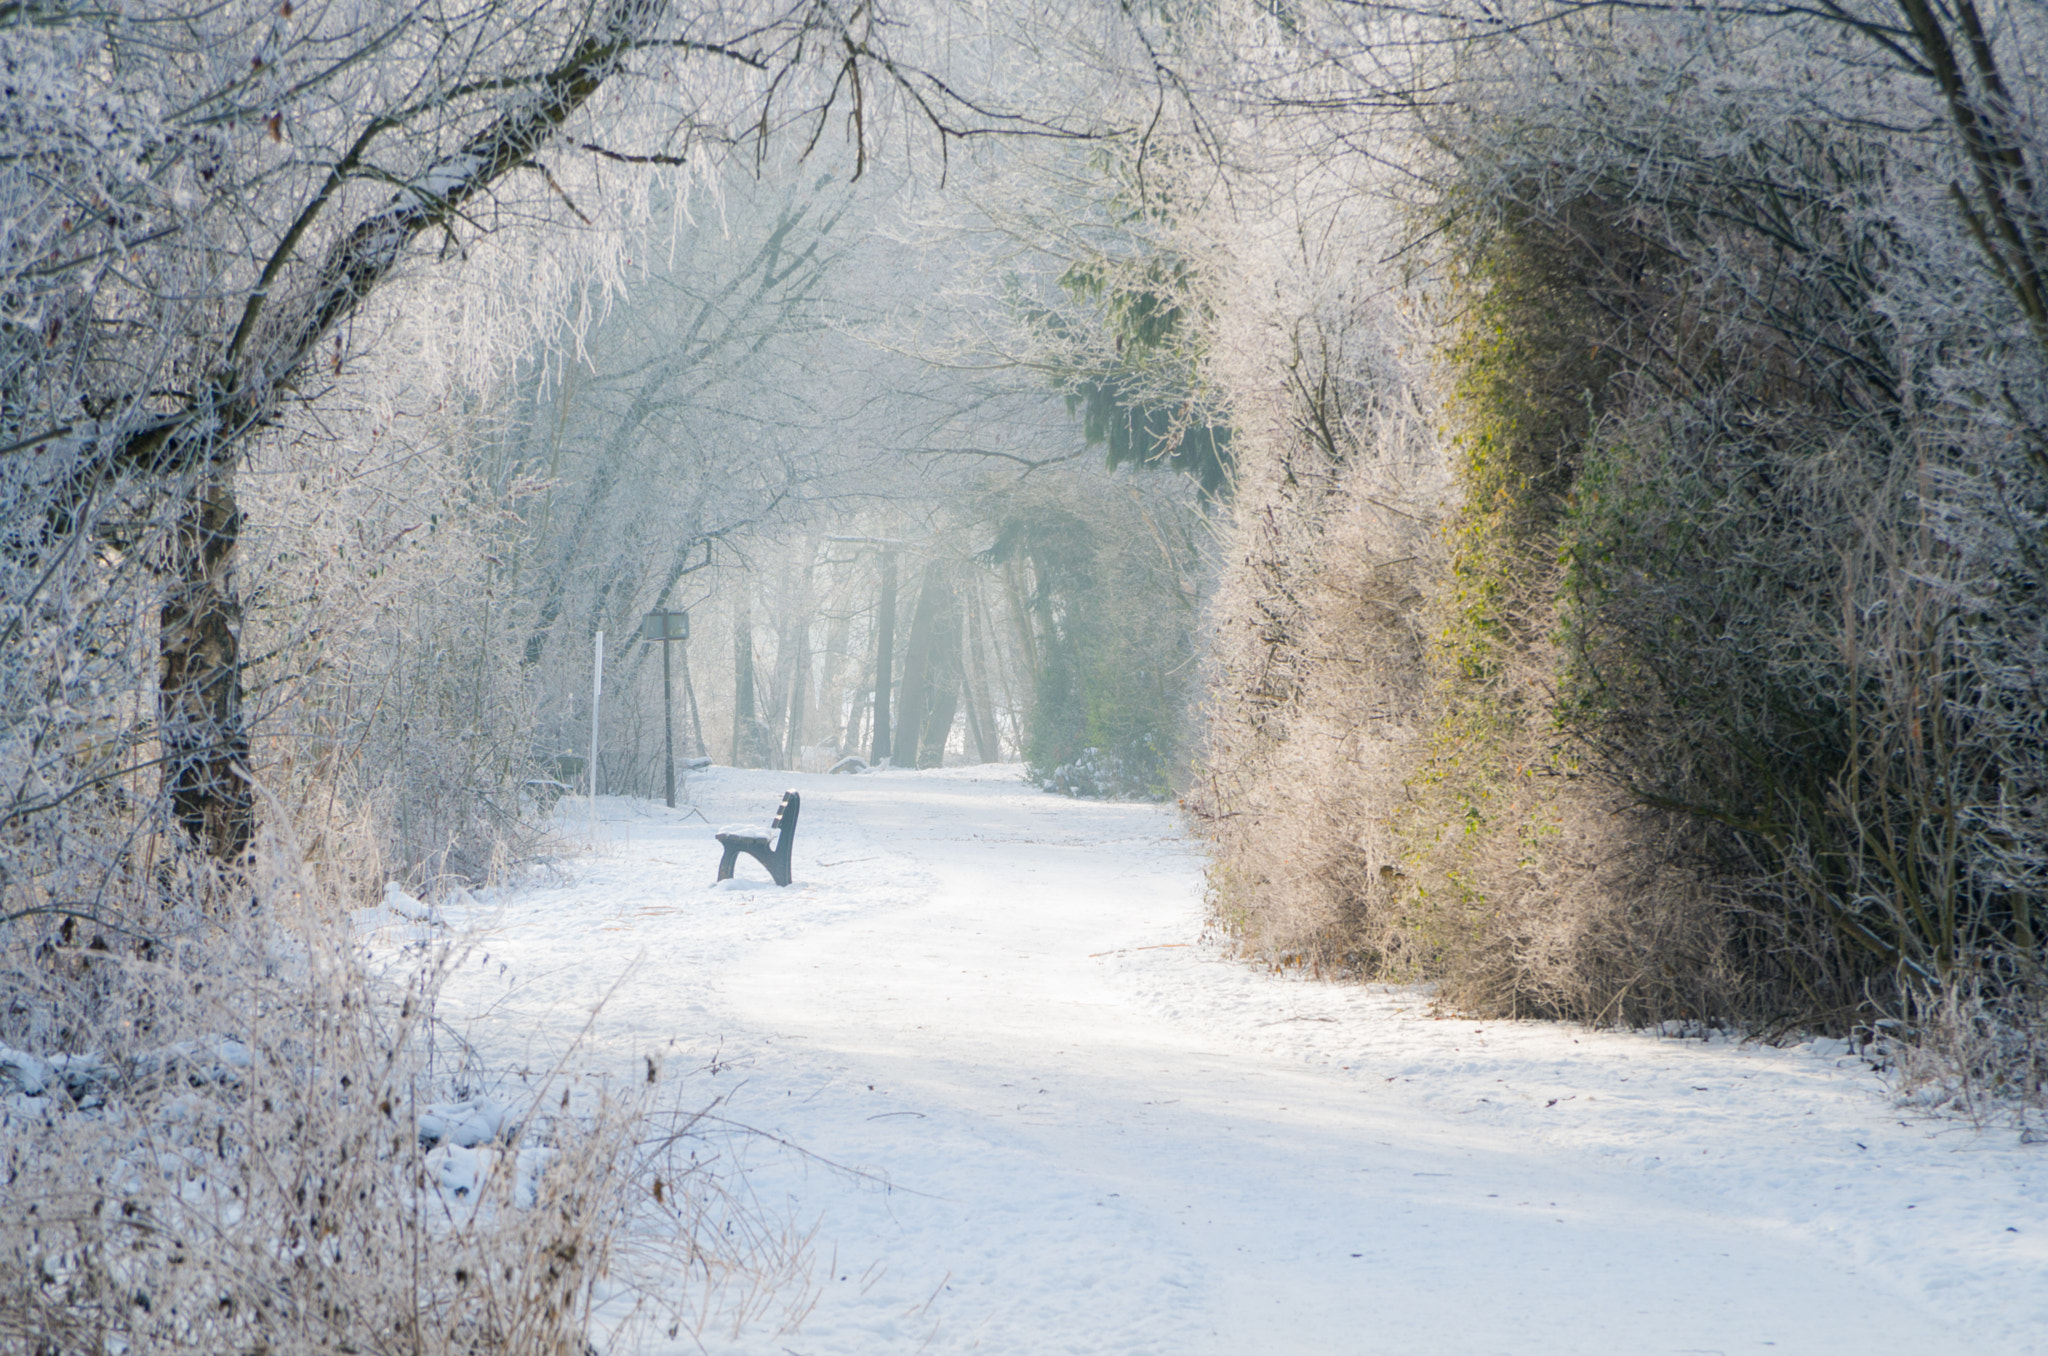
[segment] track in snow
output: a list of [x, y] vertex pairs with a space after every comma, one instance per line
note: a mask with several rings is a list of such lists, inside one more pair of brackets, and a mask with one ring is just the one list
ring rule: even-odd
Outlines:
[[[1415, 991], [1319, 985], [1253, 971], [1202, 942], [1200, 858], [1167, 808], [1067, 801], [989, 768], [839, 777], [715, 770], [690, 784], [708, 822], [643, 802], [601, 801], [600, 850], [569, 863], [570, 884], [510, 892], [473, 917], [491, 962], [470, 967], [447, 998], [491, 1061], [538, 1061], [559, 1048], [623, 971], [590, 1057], [627, 1067], [671, 1040], [721, 1071], [698, 1076], [740, 1119], [869, 1176], [846, 1176], [762, 1139], [739, 1141], [756, 1195], [818, 1226], [820, 1303], [795, 1333], [762, 1325], [710, 1350], [800, 1356], [972, 1351], [1004, 1353], [1834, 1353], [2048, 1351], [2048, 1151], [1897, 1111], [1876, 1079], [1838, 1048], [1775, 1050], [1516, 1023], [1434, 1020]], [[804, 792], [793, 887], [778, 891], [748, 858], [738, 880], [714, 887], [713, 824], [767, 818], [785, 785]]]

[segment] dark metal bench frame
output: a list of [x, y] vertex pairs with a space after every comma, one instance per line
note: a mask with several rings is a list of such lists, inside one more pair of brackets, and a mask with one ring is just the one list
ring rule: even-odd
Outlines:
[[800, 794], [792, 788], [783, 795], [769, 832], [777, 835], [773, 846], [766, 836], [721, 832], [714, 835], [724, 849], [716, 880], [721, 882], [732, 878], [738, 855], [743, 852], [754, 857], [765, 866], [778, 886], [788, 886], [791, 882], [791, 856], [800, 807]]

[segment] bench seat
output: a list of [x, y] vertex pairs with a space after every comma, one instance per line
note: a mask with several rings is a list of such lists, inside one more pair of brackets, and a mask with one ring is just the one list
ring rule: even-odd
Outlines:
[[721, 882], [732, 878], [738, 856], [744, 852], [764, 864], [778, 887], [791, 884], [791, 861], [794, 834], [800, 808], [800, 794], [793, 789], [784, 794], [769, 830], [769, 836], [729, 830], [719, 832], [714, 836], [724, 849], [716, 880]]

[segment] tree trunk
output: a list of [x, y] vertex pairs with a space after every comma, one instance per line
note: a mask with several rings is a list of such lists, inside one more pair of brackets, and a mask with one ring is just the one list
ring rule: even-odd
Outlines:
[[968, 590], [963, 602], [965, 613], [965, 636], [962, 654], [962, 677], [968, 724], [974, 741], [977, 760], [983, 763], [1000, 762], [1001, 751], [1000, 737], [995, 725], [987, 678], [987, 668], [982, 639], [983, 609], [978, 589]]
[[1034, 681], [1042, 669], [1033, 629], [1030, 604], [1027, 600], [1016, 561], [1005, 561], [1005, 580], [1012, 619], [1024, 660], [1025, 671]]
[[942, 576], [943, 588], [934, 622], [926, 679], [926, 714], [916, 763], [919, 768], [941, 767], [956, 717], [963, 683], [962, 632], [959, 602], [949, 573]]
[[755, 700], [755, 682], [751, 615], [742, 582], [735, 600], [733, 631], [734, 655], [734, 690], [731, 759], [732, 767], [752, 766], [749, 760], [755, 740], [753, 730], [756, 721]]
[[926, 569], [913, 622], [905, 664], [904, 685], [899, 710], [898, 762], [905, 766], [934, 767], [942, 765], [945, 745], [958, 709], [961, 668], [961, 627], [951, 570], [936, 561]]
[[819, 689], [819, 708], [824, 724], [820, 731], [821, 738], [840, 754], [852, 753], [856, 748], [843, 685], [847, 645], [850, 629], [850, 616], [843, 611], [833, 618], [827, 632]]
[[792, 770], [801, 770], [807, 694], [810, 678], [809, 627], [807, 621], [799, 621], [794, 628], [789, 688], [787, 729], [785, 743], [785, 765]]
[[234, 494], [232, 470], [219, 467], [196, 484], [172, 537], [176, 583], [160, 610], [159, 736], [165, 761], [165, 785], [173, 816], [195, 844], [216, 860], [234, 869], [244, 866], [253, 835], [253, 790], [248, 776], [249, 738], [242, 707], [242, 677], [239, 645], [242, 613], [235, 591], [234, 556], [242, 520]]
[[917, 767], [928, 705], [928, 681], [932, 661], [934, 634], [947, 586], [942, 567], [934, 561], [923, 572], [905, 654], [902, 685], [897, 707], [897, 766]]
[[873, 692], [873, 739], [870, 758], [871, 765], [879, 766], [892, 756], [892, 727], [890, 705], [897, 584], [897, 559], [894, 550], [885, 550], [880, 555], [880, 588], [877, 617], [875, 670]]
[[820, 540], [814, 535], [807, 541], [801, 569], [797, 574], [793, 587], [785, 590], [784, 603], [787, 618], [782, 635], [783, 646], [778, 652], [778, 670], [785, 674], [783, 698], [786, 702], [786, 719], [780, 749], [783, 767], [800, 771], [806, 721], [811, 700], [812, 653], [810, 633], [817, 606], [816, 570]]
[[851, 694], [851, 708], [842, 752], [849, 755], [858, 755], [873, 706], [872, 700], [873, 674], [871, 668], [864, 676], [864, 682], [857, 678], [855, 686]]
[[689, 742], [687, 749], [689, 756], [709, 758], [709, 750], [703, 734], [703, 730], [688, 661], [688, 643], [684, 640], [681, 658], [682, 679], [690, 722]]
[[947, 745], [958, 714], [960, 688], [958, 667], [959, 633], [956, 613], [947, 613], [936, 630], [927, 681], [926, 709], [917, 756], [917, 767], [922, 768], [942, 768]]
[[959, 696], [957, 687], [948, 686], [932, 693], [923, 738], [920, 743], [917, 766], [922, 769], [943, 767], [946, 748], [958, 712]]

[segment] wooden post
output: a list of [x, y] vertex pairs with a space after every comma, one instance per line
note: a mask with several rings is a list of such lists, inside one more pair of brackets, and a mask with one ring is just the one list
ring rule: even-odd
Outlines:
[[671, 642], [666, 636], [661, 640], [664, 701], [663, 706], [665, 743], [665, 798], [667, 808], [676, 808], [676, 794], [674, 752], [673, 707], [670, 648]]

